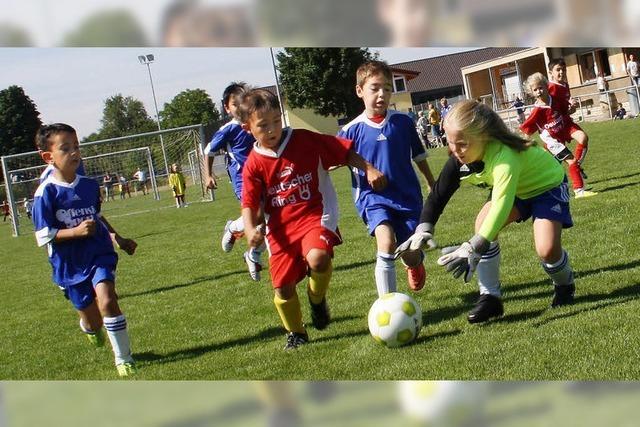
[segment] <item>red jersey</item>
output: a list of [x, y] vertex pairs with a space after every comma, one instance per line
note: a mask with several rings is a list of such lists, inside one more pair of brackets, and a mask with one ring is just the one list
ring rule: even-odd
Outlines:
[[248, 157], [243, 170], [243, 184], [242, 207], [257, 210], [263, 205], [268, 226], [267, 238], [273, 250], [285, 247], [303, 237], [310, 227], [322, 226], [336, 233], [338, 222], [338, 206], [336, 193], [328, 173], [330, 167], [346, 164], [348, 153], [352, 146], [353, 141], [333, 136], [320, 134], [306, 130], [285, 128], [283, 140], [275, 153], [255, 145]]
[[558, 110], [561, 114], [569, 116], [570, 101], [571, 97], [569, 88], [566, 84], [549, 81], [548, 82], [547, 86], [549, 94], [553, 101], [552, 103], [554, 108]]
[[[563, 115], [551, 106], [535, 106], [524, 123], [519, 128], [527, 135], [531, 135], [538, 131], [541, 135], [546, 130], [550, 136], [560, 142], [567, 142], [571, 141], [570, 128]], [[553, 98], [549, 102], [553, 104]]]

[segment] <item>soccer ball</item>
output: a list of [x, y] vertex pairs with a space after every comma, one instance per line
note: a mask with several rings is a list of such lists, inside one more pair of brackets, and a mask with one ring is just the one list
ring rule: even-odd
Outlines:
[[378, 342], [388, 347], [397, 347], [408, 344], [415, 340], [422, 326], [422, 312], [420, 306], [409, 296], [405, 294], [395, 292], [384, 295], [375, 301], [369, 311], [368, 318], [368, 322], [369, 330], [373, 338]]
[[398, 381], [398, 400], [403, 412], [407, 417], [433, 427], [453, 427], [477, 425], [481, 425], [484, 414], [485, 398], [488, 391], [484, 382], [451, 381]]

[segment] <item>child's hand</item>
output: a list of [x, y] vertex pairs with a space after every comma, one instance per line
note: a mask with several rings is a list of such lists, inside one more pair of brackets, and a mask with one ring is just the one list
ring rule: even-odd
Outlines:
[[207, 179], [206, 185], [207, 189], [217, 189], [217, 182], [215, 177], [210, 176]]
[[366, 173], [367, 181], [374, 191], [382, 191], [387, 185], [387, 179], [380, 171], [373, 167], [367, 169]]
[[133, 255], [137, 247], [137, 243], [131, 239], [124, 238], [116, 234], [114, 237], [114, 241], [117, 247], [125, 252], [129, 255]]
[[94, 235], [96, 230], [96, 221], [92, 219], [87, 219], [74, 228], [74, 234], [79, 237], [88, 237]]
[[261, 226], [257, 226], [252, 233], [247, 233], [247, 237], [248, 245], [251, 247], [257, 248], [263, 244], [265, 236], [264, 232], [264, 228]]

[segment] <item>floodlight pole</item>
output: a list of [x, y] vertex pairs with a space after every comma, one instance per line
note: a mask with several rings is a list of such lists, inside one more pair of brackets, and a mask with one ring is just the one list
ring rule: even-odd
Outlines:
[[[150, 66], [154, 59], [153, 55], [142, 55], [137, 57], [141, 63], [147, 66], [149, 75], [153, 98], [156, 115], [156, 120], [158, 131], [162, 131], [159, 117], [159, 113], [157, 103]], [[165, 169], [167, 177], [169, 173], [169, 170], [165, 148], [162, 134], [159, 135], [163, 156]]]
[[288, 126], [285, 112], [285, 108], [282, 100], [280, 88], [280, 84], [277, 69], [275, 62], [274, 52], [272, 47], [270, 47], [270, 53], [272, 64], [273, 69], [276, 82], [276, 89], [278, 100], [280, 104], [284, 127]]

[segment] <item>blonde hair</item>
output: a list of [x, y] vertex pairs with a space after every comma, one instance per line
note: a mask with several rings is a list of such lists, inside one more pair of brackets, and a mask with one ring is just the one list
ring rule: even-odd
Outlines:
[[536, 72], [528, 77], [523, 85], [526, 92], [533, 96], [532, 87], [536, 84], [541, 84], [547, 87], [548, 79], [542, 73]]
[[358, 68], [356, 73], [357, 85], [361, 87], [365, 84], [368, 78], [378, 75], [382, 75], [386, 80], [387, 82], [392, 83], [392, 73], [390, 68], [388, 64], [384, 61], [372, 60], [374, 61], [369, 61], [363, 64]]
[[499, 115], [487, 106], [474, 100], [465, 100], [455, 104], [445, 118], [444, 127], [457, 127], [464, 135], [468, 135], [476, 137], [480, 139], [494, 139], [504, 144], [517, 151], [524, 151], [529, 147], [535, 145], [533, 141], [523, 138], [509, 130]]

